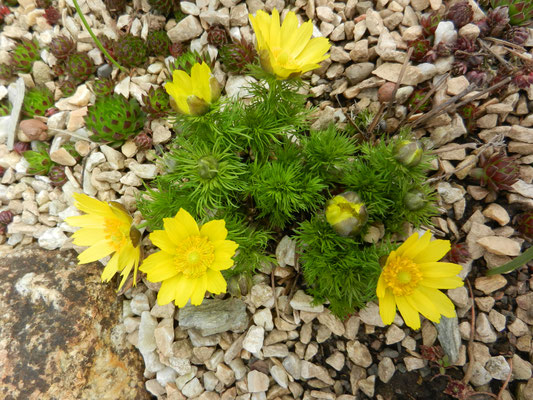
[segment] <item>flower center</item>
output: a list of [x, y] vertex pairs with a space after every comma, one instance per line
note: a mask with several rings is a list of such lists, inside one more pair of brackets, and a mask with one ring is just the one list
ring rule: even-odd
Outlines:
[[296, 62], [293, 57], [292, 57], [282, 48], [276, 47], [278, 48], [272, 48], [271, 51], [272, 54], [279, 65], [287, 69], [293, 69], [298, 68], [298, 64]]
[[387, 286], [391, 288], [395, 296], [403, 296], [410, 295], [418, 286], [419, 281], [422, 279], [422, 275], [416, 263], [414, 263], [411, 259], [403, 257], [397, 257], [388, 261], [383, 272], [383, 276]]
[[120, 220], [114, 219], [105, 219], [104, 226], [104, 236], [107, 241], [115, 251], [119, 251], [120, 249], [124, 247], [129, 237], [129, 226], [125, 226]]
[[174, 256], [174, 264], [179, 273], [181, 272], [190, 278], [197, 278], [205, 274], [209, 266], [213, 263], [215, 256], [215, 249], [213, 245], [207, 237], [197, 235], [195, 236], [191, 236], [183, 240], [176, 248], [176, 252]]

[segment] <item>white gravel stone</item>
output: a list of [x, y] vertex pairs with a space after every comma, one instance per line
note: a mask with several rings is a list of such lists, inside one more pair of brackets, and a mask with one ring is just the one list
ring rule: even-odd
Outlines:
[[204, 392], [204, 389], [198, 378], [194, 378], [185, 384], [181, 390], [182, 394], [188, 398], [192, 398], [198, 396]]
[[270, 370], [270, 373], [275, 382], [281, 387], [285, 389], [288, 387], [288, 377], [286, 371], [281, 366], [277, 365], [273, 365]]
[[132, 299], [130, 303], [130, 307], [132, 312], [136, 315], [141, 316], [144, 311], [149, 311], [150, 309], [148, 298], [146, 294], [144, 293], [137, 293]]
[[270, 309], [266, 308], [265, 308], [256, 312], [253, 317], [253, 320], [256, 325], [261, 327], [265, 329], [265, 331], [271, 331], [274, 327], [272, 313]]
[[154, 333], [154, 331], [157, 326], [157, 320], [151, 315], [149, 311], [143, 311], [141, 314], [141, 322], [139, 326], [139, 336], [138, 347], [140, 352], [144, 354], [150, 353], [156, 349], [156, 343]]
[[248, 390], [250, 393], [267, 392], [269, 385], [269, 379], [267, 375], [257, 370], [253, 370], [248, 373], [247, 378]]
[[457, 33], [454, 26], [453, 22], [449, 21], [441, 21], [438, 25], [435, 32], [435, 39], [434, 44], [435, 46], [442, 42], [446, 44], [452, 44], [456, 41], [457, 37]]
[[199, 37], [203, 33], [203, 29], [197, 17], [190, 15], [183, 19], [175, 26], [171, 29], [167, 31], [168, 36], [172, 42], [184, 42]]
[[48, 229], [39, 237], [38, 242], [39, 246], [45, 249], [50, 250], [59, 249], [68, 239], [61, 228], [55, 227], [57, 228], [52, 228]]
[[502, 380], [502, 381], [506, 380], [509, 375], [510, 371], [510, 367], [506, 360], [503, 356], [496, 356], [491, 358], [486, 362], [485, 368], [490, 375], [491, 375], [492, 379]]
[[257, 353], [261, 350], [263, 346], [265, 329], [262, 327], [253, 325], [255, 326], [251, 326], [246, 335], [243, 342], [243, 348], [253, 354]]
[[130, 170], [136, 174], [139, 178], [146, 179], [154, 179], [157, 175], [157, 166], [154, 164], [140, 164], [133, 162], [129, 165]]
[[471, 383], [475, 386], [481, 386], [487, 384], [492, 378], [490, 374], [479, 362], [475, 361], [474, 362], [472, 369]]
[[393, 362], [391, 358], [389, 357], [384, 357], [380, 362], [378, 365], [378, 376], [383, 383], [388, 383], [394, 374], [395, 372], [395, 367]]
[[157, 380], [163, 387], [170, 383], [174, 382], [178, 375], [176, 371], [170, 367], [167, 367], [160, 370], [156, 373], [156, 378]]
[[347, 354], [351, 361], [357, 365], [365, 368], [369, 367], [372, 363], [372, 357], [367, 347], [363, 344], [358, 341], [349, 341], [346, 346], [346, 350]]

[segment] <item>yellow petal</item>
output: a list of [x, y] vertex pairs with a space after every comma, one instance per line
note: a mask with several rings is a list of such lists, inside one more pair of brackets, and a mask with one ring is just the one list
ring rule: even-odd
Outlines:
[[211, 74], [211, 71], [208, 65], [204, 62], [201, 64], [197, 63], [192, 67], [191, 72], [191, 79], [193, 83], [194, 87], [193, 94], [202, 99], [208, 103], [211, 103], [211, 99], [212, 101], [210, 86], [209, 82]]
[[381, 274], [380, 277], [379, 277], [376, 289], [376, 295], [380, 298], [385, 296], [386, 286], [385, 280]]
[[428, 319], [434, 322], [440, 322], [440, 313], [436, 307], [431, 300], [420, 291], [414, 290], [409, 296], [405, 296], [405, 298], [411, 307], [417, 310], [421, 314], [425, 316]]
[[188, 302], [195, 287], [196, 283], [196, 279], [192, 279], [188, 278], [183, 274], [179, 274], [176, 281], [175, 286], [175, 305], [181, 308], [185, 306]]
[[96, 243], [101, 240], [104, 236], [104, 232], [102, 228], [82, 228], [75, 232], [73, 234], [71, 237], [75, 245], [82, 246], [90, 246]]
[[[309, 22], [304, 24], [298, 30], [298, 20], [294, 12], [290, 11], [285, 17], [281, 27], [281, 42], [283, 45], [284, 49], [295, 57], [296, 57], [306, 44], [306, 40], [308, 40], [312, 33], [312, 24], [311, 27], [311, 33], [305, 39], [305, 34], [308, 29]], [[300, 47], [302, 48], [298, 51], [294, 51]]]
[[115, 250], [110, 245], [106, 239], [102, 239], [94, 244], [90, 247], [78, 255], [78, 259], [80, 264], [84, 264], [96, 261], [105, 257], [112, 253]]
[[164, 226], [164, 230], [166, 231], [169, 238], [175, 245], [179, 245], [183, 240], [190, 236], [190, 235], [183, 225], [175, 218], [163, 218]]
[[420, 319], [417, 310], [412, 307], [403, 296], [401, 297], [395, 297], [396, 303], [403, 319], [407, 326], [411, 328], [416, 330], [420, 328]]
[[227, 284], [222, 274], [218, 271], [208, 268], [206, 273], [207, 281], [207, 289], [210, 293], [215, 294], [225, 293], [227, 288]]
[[175, 245], [173, 241], [169, 238], [169, 234], [164, 230], [155, 230], [154, 232], [150, 233], [149, 237], [151, 241], [154, 245], [158, 247], [165, 252], [172, 254], [175, 252]]
[[122, 278], [118, 288], [120, 290], [126, 281], [132, 269], [134, 270], [133, 277], [133, 285], [136, 286], [137, 278], [137, 273], [138, 267], [140, 260], [140, 247], [135, 247], [131, 246], [131, 252], [129, 252], [129, 255], [121, 272]]
[[[148, 281], [153, 282], [158, 282], [166, 280], [178, 274], [178, 272], [173, 262], [173, 258], [170, 254], [163, 252], [158, 252], [149, 256], [150, 260], [146, 259], [141, 267], [141, 271], [147, 271], [147, 277]], [[148, 260], [148, 264], [146, 267], [147, 262]]]
[[414, 232], [396, 251], [399, 257], [400, 256], [404, 255], [405, 252], [413, 246], [415, 245], [418, 240], [419, 236], [417, 232]]
[[74, 193], [73, 196], [76, 201], [75, 206], [80, 210], [87, 213], [96, 213], [104, 215], [109, 213], [110, 211], [109, 207], [106, 203], [90, 197], [84, 194]]
[[428, 244], [426, 248], [413, 258], [414, 263], [421, 263], [434, 262], [439, 260], [443, 258], [449, 251], [451, 247], [450, 241], [446, 240], [433, 240]]
[[100, 216], [92, 214], [91, 215], [85, 214], [86, 215], [74, 216], [65, 218], [65, 222], [72, 226], [86, 228], [98, 228], [102, 229], [104, 222], [104, 218]]
[[220, 240], [216, 241], [213, 241], [212, 244], [214, 245], [215, 249], [215, 257], [221, 257], [228, 258], [233, 257], [239, 245], [235, 242], [230, 240]]
[[195, 285], [191, 295], [191, 304], [194, 305], [200, 305], [203, 301], [207, 288], [207, 278], [206, 274], [205, 274], [195, 279]]
[[430, 242], [431, 238], [431, 232], [428, 230], [422, 235], [416, 243], [416, 244], [412, 246], [404, 252], [404, 257], [408, 258], [413, 259], [419, 254], [424, 251]]
[[159, 290], [157, 298], [158, 305], [165, 305], [173, 301], [176, 297], [176, 289], [179, 285], [180, 280], [179, 276], [175, 276], [167, 280], [163, 281]]
[[418, 268], [424, 277], [433, 278], [437, 278], [453, 276], [457, 275], [462, 270], [462, 266], [453, 263], [437, 262], [427, 262], [418, 264]]
[[115, 274], [118, 270], [118, 263], [119, 257], [117, 253], [115, 253], [111, 258], [105, 267], [103, 271], [101, 276], [101, 280], [104, 282], [108, 282]]
[[187, 232], [188, 236], [195, 235], [199, 235], [199, 229], [197, 224], [193, 217], [184, 209], [180, 209], [174, 218], [182, 225], [184, 230]]
[[278, 11], [274, 7], [270, 20], [270, 27], [268, 39], [268, 44], [270, 48], [277, 48], [281, 47], [280, 41], [281, 37], [280, 35], [281, 31], [280, 26], [280, 19]]
[[234, 261], [233, 259], [228, 257], [215, 255], [215, 258], [212, 264], [209, 268], [219, 271], [224, 270], [226, 270], [230, 268], [234, 265]]
[[423, 277], [420, 284], [430, 288], [441, 289], [451, 289], [463, 286], [464, 284], [461, 278], [456, 276], [451, 277], [445, 277], [435, 278]]
[[380, 315], [384, 324], [388, 325], [392, 323], [394, 319], [396, 312], [396, 304], [394, 296], [391, 290], [386, 290], [384, 296], [379, 298], [379, 309]]
[[453, 303], [445, 294], [438, 290], [430, 288], [427, 288], [423, 286], [419, 286], [417, 290], [424, 294], [434, 305], [441, 314], [448, 318], [452, 318], [456, 316], [455, 307]]
[[200, 235], [208, 237], [210, 241], [215, 241], [224, 240], [228, 233], [227, 229], [225, 227], [225, 220], [212, 220], [203, 225], [200, 230]]
[[327, 38], [321, 38], [314, 38], [310, 40], [300, 54], [296, 57], [296, 61], [301, 64], [318, 63], [330, 57], [327, 52], [331, 46]]

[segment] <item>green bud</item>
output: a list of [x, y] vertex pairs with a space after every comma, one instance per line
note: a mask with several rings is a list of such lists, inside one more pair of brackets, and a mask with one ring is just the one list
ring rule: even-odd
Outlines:
[[213, 179], [217, 175], [218, 171], [218, 161], [212, 156], [205, 156], [199, 159], [197, 169], [198, 173], [202, 179], [209, 180]]
[[368, 214], [365, 206], [359, 196], [354, 191], [349, 191], [341, 194], [328, 201], [326, 205], [326, 219], [338, 235], [347, 236], [357, 234], [368, 220]]
[[395, 159], [402, 164], [408, 167], [413, 167], [419, 164], [422, 158], [423, 150], [420, 145], [417, 141], [401, 140], [396, 143], [393, 149], [393, 155]]
[[425, 206], [426, 202], [425, 195], [420, 190], [412, 189], [405, 194], [404, 201], [405, 206], [408, 210], [415, 211], [419, 210]]

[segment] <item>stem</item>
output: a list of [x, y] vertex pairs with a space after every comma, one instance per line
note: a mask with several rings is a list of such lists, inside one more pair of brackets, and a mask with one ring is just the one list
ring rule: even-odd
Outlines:
[[497, 268], [489, 270], [486, 274], [487, 276], [509, 272], [521, 267], [522, 266], [533, 259], [533, 246], [528, 248], [525, 252], [515, 258], [511, 261]]
[[97, 46], [102, 52], [117, 68], [123, 72], [127, 72], [128, 71], [115, 61], [103, 46], [99, 40], [95, 35], [89, 25], [82, 12], [77, 0], [73, 0], [74, 5], [76, 9], [76, 11], [85, 27], [90, 35], [93, 39]]

